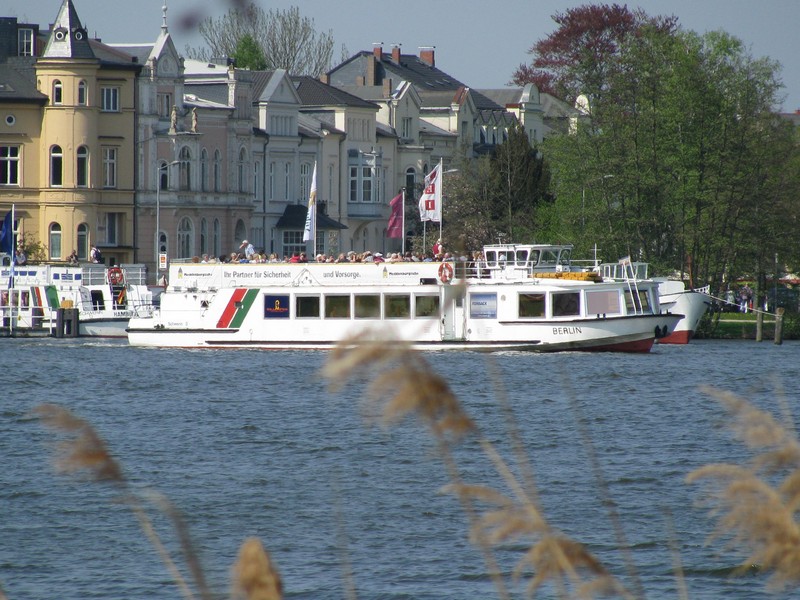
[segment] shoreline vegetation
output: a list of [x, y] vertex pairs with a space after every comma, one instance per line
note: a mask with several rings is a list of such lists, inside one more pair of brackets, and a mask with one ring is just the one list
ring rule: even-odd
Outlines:
[[[424, 356], [405, 344], [363, 335], [338, 345], [329, 355], [321, 371], [332, 392], [351, 384], [365, 383], [362, 408], [370, 423], [388, 428], [410, 419], [425, 428], [435, 442], [436, 452], [446, 471], [440, 488], [462, 506], [470, 541], [481, 551], [499, 600], [515, 598], [515, 586], [524, 585], [527, 598], [540, 591], [558, 599], [611, 597], [643, 600], [646, 592], [624, 532], [624, 516], [618, 513], [578, 402], [573, 393], [569, 408], [576, 423], [576, 443], [583, 446], [622, 561], [614, 574], [581, 542], [565, 534], [549, 521], [540, 502], [534, 469], [520, 436], [499, 375], [491, 360], [486, 361], [498, 408], [506, 417], [511, 456], [502, 456], [493, 442], [482, 435], [479, 422], [471, 419], [443, 376], [434, 371]], [[800, 446], [784, 390], [775, 384], [775, 417], [733, 394], [707, 388], [698, 391], [717, 400], [727, 415], [726, 422], [734, 437], [749, 450], [738, 464], [709, 464], [686, 474], [686, 485], [697, 485], [697, 497], [717, 526], [707, 539], [742, 559], [736, 575], [759, 576], [760, 584], [773, 592], [800, 585], [800, 527], [795, 516], [800, 500]], [[282, 579], [270, 557], [269, 542], [246, 537], [232, 566], [230, 596], [211, 589], [185, 521], [164, 495], [133, 486], [118, 459], [88, 421], [55, 404], [43, 404], [33, 410], [40, 423], [56, 433], [57, 443], [54, 447], [55, 469], [65, 475], [82, 476], [82, 480], [111, 487], [133, 512], [183, 598], [208, 600], [225, 597], [249, 600], [282, 600]], [[477, 443], [474, 450], [492, 465], [502, 480], [502, 490], [464, 479], [455, 448], [467, 440]], [[673, 575], [682, 598], [691, 598], [677, 550], [680, 540], [672, 540]], [[496, 552], [510, 543], [520, 547], [519, 559], [514, 569], [502, 568]], [[345, 560], [343, 598], [356, 599], [358, 586]], [[158, 515], [167, 516], [171, 530], [157, 532]], [[0, 583], [0, 599], [6, 599]]]
[[[757, 340], [757, 316], [753, 311], [746, 313], [733, 312], [729, 313], [706, 313], [695, 335], [695, 339], [705, 339], [732, 340], [736, 339]], [[782, 340], [795, 340], [800, 339], [800, 314], [786, 311], [783, 318]], [[775, 336], [775, 315], [767, 312], [763, 314], [762, 331], [762, 341], [773, 341]]]

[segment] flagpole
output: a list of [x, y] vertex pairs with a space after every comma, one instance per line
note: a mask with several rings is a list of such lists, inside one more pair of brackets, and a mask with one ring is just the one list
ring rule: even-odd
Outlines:
[[14, 287], [15, 265], [17, 244], [15, 238], [15, 204], [12, 203], [10, 228], [11, 230], [11, 258], [8, 296], [9, 302], [9, 333], [13, 338], [14, 318], [14, 306], [16, 305], [19, 312], [19, 296], [16, 302], [11, 298], [14, 293]]
[[404, 257], [405, 255], [405, 237], [406, 239], [405, 229], [405, 186], [402, 190], [402, 232], [401, 230], [402, 237], [401, 250]]
[[439, 205], [440, 217], [439, 221], [440, 225], [439, 239], [442, 239], [443, 215], [443, 177], [444, 173], [443, 166], [443, 158], [441, 158], [439, 166], [440, 180], [438, 188], [439, 194]]

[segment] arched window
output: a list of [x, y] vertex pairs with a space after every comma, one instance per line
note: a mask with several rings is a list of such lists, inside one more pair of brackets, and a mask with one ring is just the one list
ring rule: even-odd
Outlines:
[[63, 102], [63, 89], [62, 82], [57, 79], [53, 81], [52, 99], [54, 105], [61, 105]]
[[157, 181], [158, 189], [163, 191], [169, 189], [169, 169], [168, 165], [165, 161], [161, 161], [159, 164], [157, 176]]
[[88, 94], [87, 85], [86, 81], [82, 80], [78, 84], [78, 97], [77, 101], [78, 105], [83, 106], [88, 105]]
[[78, 225], [76, 232], [76, 248], [78, 259], [82, 261], [88, 260], [89, 252], [89, 242], [88, 244], [89, 234], [88, 226], [85, 222]]
[[221, 192], [221, 160], [220, 151], [217, 149], [214, 154], [214, 171], [213, 175], [214, 181], [214, 192]]
[[191, 190], [191, 176], [190, 169], [191, 153], [188, 147], [184, 146], [180, 152], [180, 172], [179, 189], [184, 191]]
[[221, 224], [219, 219], [215, 219], [213, 225], [213, 254], [217, 257], [221, 255]]
[[180, 222], [177, 233], [178, 237], [178, 258], [190, 258], [193, 254], [194, 241], [193, 238], [193, 228], [191, 220], [187, 217], [183, 217]]
[[63, 155], [61, 147], [55, 144], [50, 151], [50, 183], [51, 187], [61, 187], [63, 184]]
[[243, 220], [239, 219], [236, 223], [235, 230], [235, 238], [237, 245], [240, 240], [246, 239], [248, 235], [247, 233], [247, 229]]
[[200, 224], [200, 254], [208, 254], [208, 224], [207, 219], [203, 218]]
[[60, 260], [62, 257], [62, 232], [60, 224], [56, 223], [52, 223], [49, 228], [49, 256], [50, 260]]
[[77, 170], [76, 177], [76, 187], [88, 187], [89, 171], [89, 152], [87, 146], [79, 146], [76, 155], [77, 156], [76, 165]]
[[239, 153], [238, 165], [237, 166], [238, 170], [237, 183], [239, 193], [244, 193], [246, 190], [246, 171], [245, 167], [246, 163], [246, 152], [244, 148], [242, 148]]
[[201, 167], [200, 177], [201, 181], [200, 182], [201, 191], [206, 192], [208, 191], [209, 162], [208, 152], [204, 147], [201, 152], [201, 160], [200, 169]]

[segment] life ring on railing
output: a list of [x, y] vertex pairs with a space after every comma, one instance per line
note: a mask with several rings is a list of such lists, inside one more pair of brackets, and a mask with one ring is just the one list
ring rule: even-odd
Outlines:
[[449, 283], [453, 279], [454, 271], [452, 264], [444, 262], [439, 266], [438, 273], [439, 278], [442, 283]]
[[117, 267], [113, 267], [108, 270], [107, 275], [109, 283], [113, 285], [120, 285], [124, 283], [124, 274], [121, 268]]

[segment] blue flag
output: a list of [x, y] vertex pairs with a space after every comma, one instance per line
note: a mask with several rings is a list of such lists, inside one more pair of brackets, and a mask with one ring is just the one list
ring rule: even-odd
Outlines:
[[14, 249], [13, 211], [9, 211], [6, 215], [3, 221], [2, 228], [0, 231], [0, 252], [4, 252], [13, 255]]

